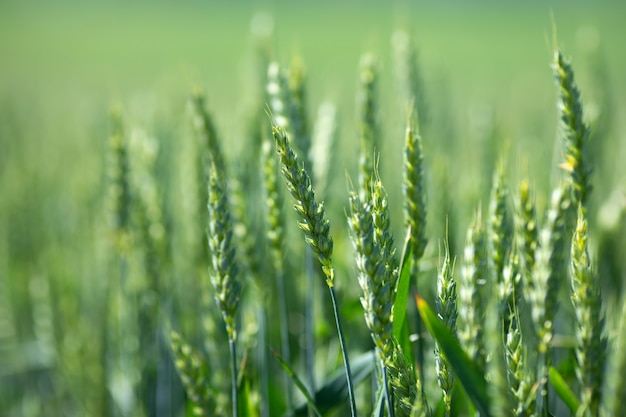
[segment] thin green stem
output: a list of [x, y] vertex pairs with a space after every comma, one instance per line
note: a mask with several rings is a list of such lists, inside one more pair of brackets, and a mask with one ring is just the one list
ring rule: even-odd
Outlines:
[[339, 315], [339, 311], [333, 286], [328, 286], [333, 307], [333, 311], [340, 344], [342, 352], [342, 354], [347, 381], [348, 391], [350, 404], [351, 414], [352, 417], [356, 417], [356, 406], [351, 373], [347, 351]]
[[268, 334], [267, 317], [265, 308], [259, 306], [257, 314], [259, 322], [259, 334], [261, 339], [258, 348], [258, 353], [260, 380], [260, 388], [259, 388], [261, 400], [260, 409], [260, 417], [270, 417], [269, 385], [270, 376], [269, 375], [267, 351], [268, 339]]
[[313, 255], [310, 247], [308, 245], [305, 250], [305, 265], [306, 287], [305, 310], [305, 327], [306, 349], [306, 367], [310, 393], [314, 393], [316, 389], [314, 369], [315, 369], [315, 349], [314, 326], [313, 322], [314, 318], [314, 295], [315, 287], [314, 282]]
[[[291, 363], [290, 347], [289, 343], [288, 312], [286, 300], [286, 296], [284, 274], [282, 270], [276, 272], [276, 281], [278, 297], [278, 310], [280, 326], [281, 348], [281, 354], [287, 363]], [[289, 375], [285, 374], [285, 379], [286, 401], [289, 409], [293, 404], [293, 398], [292, 385], [290, 381]]]
[[232, 389], [231, 393], [232, 401], [232, 407], [233, 417], [238, 417], [238, 399], [237, 376], [237, 370], [236, 347], [235, 341], [233, 338], [229, 338], [229, 345], [231, 360], [231, 379]]

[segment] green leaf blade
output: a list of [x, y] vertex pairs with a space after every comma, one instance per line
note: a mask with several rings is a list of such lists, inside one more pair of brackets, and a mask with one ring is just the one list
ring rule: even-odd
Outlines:
[[487, 383], [477, 364], [471, 360], [467, 354], [461, 347], [458, 341], [439, 319], [421, 296], [416, 295], [416, 300], [417, 308], [422, 319], [431, 334], [436, 340], [465, 390], [481, 415], [486, 417], [493, 416], [490, 412], [490, 400], [488, 394]]

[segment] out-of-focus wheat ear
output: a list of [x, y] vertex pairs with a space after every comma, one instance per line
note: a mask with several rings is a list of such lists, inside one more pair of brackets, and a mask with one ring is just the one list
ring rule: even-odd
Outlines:
[[224, 180], [214, 167], [209, 180], [209, 199], [208, 203], [209, 223], [207, 234], [212, 259], [211, 280], [215, 293], [215, 298], [224, 320], [229, 339], [233, 341], [237, 340], [237, 333], [236, 318], [238, 311], [241, 288], [241, 283], [238, 276], [238, 266], [235, 259], [236, 253], [233, 243], [233, 235], [230, 209], [227, 196], [224, 190]]
[[8, 233], [7, 228], [2, 228], [2, 232], [0, 232], [0, 351], [8, 352], [13, 349], [17, 348], [18, 342], [15, 324], [15, 319], [12, 300], [11, 281], [9, 271], [9, 262]]
[[[457, 327], [456, 323], [458, 314], [457, 307], [457, 303], [456, 282], [453, 275], [454, 267], [454, 263], [450, 258], [449, 247], [446, 241], [444, 245], [444, 259], [438, 275], [436, 305], [438, 316], [452, 334], [456, 335]], [[455, 376], [444, 355], [441, 351], [437, 342], [435, 345], [435, 363], [439, 386], [443, 392], [443, 401], [445, 409], [445, 416], [449, 416], [451, 411], [452, 401], [452, 392], [455, 380]]]
[[[137, 210], [136, 217], [139, 228], [141, 242], [145, 255], [145, 268], [152, 282], [150, 284], [158, 296], [160, 290], [165, 290], [164, 271], [169, 265], [169, 244], [164, 211], [164, 204], [159, 183], [155, 177], [156, 166], [159, 150], [159, 142], [140, 129], [132, 133], [130, 140], [130, 149], [133, 162], [132, 176], [132, 182]], [[151, 317], [151, 321], [157, 317]]]
[[393, 57], [397, 89], [401, 98], [401, 105], [404, 106], [409, 102], [414, 101], [418, 113], [422, 122], [428, 121], [428, 108], [425, 95], [425, 89], [418, 65], [417, 49], [414, 41], [406, 31], [399, 30], [393, 33], [391, 41], [393, 52]]
[[620, 321], [617, 336], [610, 353], [605, 380], [602, 392], [602, 402], [600, 415], [603, 417], [614, 417], [622, 414], [624, 405], [624, 400], [626, 397], [626, 303], [623, 303]]
[[501, 160], [494, 173], [493, 180], [492, 194], [490, 199], [489, 210], [488, 240], [490, 261], [495, 279], [496, 283], [501, 283], [503, 279], [503, 271], [511, 248], [512, 236], [512, 223], [511, 214], [508, 201], [509, 196], [508, 189], [505, 182], [505, 175], [504, 164]]
[[225, 323], [228, 336], [231, 360], [232, 415], [237, 417], [238, 411], [237, 364], [236, 346], [237, 334], [237, 323], [236, 319], [239, 309], [239, 304], [241, 289], [241, 284], [238, 274], [238, 266], [235, 259], [236, 253], [233, 243], [233, 234], [230, 209], [225, 189], [223, 174], [214, 165], [209, 178], [209, 199], [208, 203], [209, 223], [207, 234], [212, 261], [211, 281], [215, 292], [214, 296]]
[[486, 356], [484, 348], [484, 332], [486, 308], [486, 287], [488, 280], [488, 267], [486, 234], [482, 224], [480, 208], [467, 232], [467, 237], [461, 269], [461, 276], [458, 289], [458, 312], [461, 319], [461, 324], [458, 328], [459, 339], [471, 358], [483, 369], [486, 362]]
[[591, 168], [589, 164], [588, 150], [589, 130], [584, 121], [582, 103], [579, 90], [575, 82], [573, 70], [569, 61], [563, 55], [560, 50], [556, 50], [554, 56], [553, 69], [557, 85], [559, 98], [558, 103], [560, 132], [564, 146], [564, 161], [560, 166], [569, 174], [568, 181], [572, 189], [574, 205], [580, 204], [585, 212], [588, 203], [588, 199], [592, 189], [591, 180]]
[[424, 161], [422, 147], [422, 139], [418, 127], [417, 116], [415, 112], [411, 112], [407, 122], [404, 153], [404, 176], [403, 189], [405, 201], [405, 218], [407, 225], [411, 227], [411, 241], [413, 252], [413, 256], [412, 275], [414, 279], [417, 272], [419, 259], [423, 256], [427, 243], [426, 232], [426, 199], [424, 173]]
[[511, 313], [508, 328], [505, 338], [505, 352], [507, 371], [508, 385], [514, 400], [514, 404], [512, 408], [516, 417], [528, 417], [534, 414], [535, 406], [535, 402], [532, 396], [532, 386], [534, 381], [533, 377], [534, 373], [530, 368], [526, 350], [524, 346], [519, 317], [519, 313], [516, 303], [514, 308]]
[[502, 273], [502, 281], [497, 284], [498, 290], [497, 296], [498, 300], [498, 314], [502, 317], [504, 333], [506, 334], [510, 328], [510, 323], [514, 320], [514, 316], [518, 314], [517, 308], [521, 299], [522, 285], [521, 273], [519, 263], [519, 257], [514, 249], [509, 254]]
[[44, 363], [52, 363], [57, 355], [57, 349], [55, 329], [55, 320], [51, 293], [50, 284], [50, 280], [49, 276], [37, 274], [31, 278], [28, 286], [32, 311], [33, 331], [41, 361]]
[[587, 236], [587, 223], [581, 206], [579, 206], [577, 224], [572, 241], [571, 256], [572, 300], [576, 316], [576, 336], [577, 340], [576, 355], [577, 360], [576, 375], [581, 388], [581, 400], [579, 412], [583, 415], [593, 416], [598, 415], [605, 367], [607, 342], [604, 332], [604, 316], [601, 310], [602, 302], [600, 291], [600, 283], [596, 272], [592, 267], [588, 251]]
[[532, 275], [533, 285], [529, 300], [533, 320], [539, 343], [539, 351], [544, 354], [549, 347], [553, 333], [553, 322], [558, 306], [557, 298], [559, 290], [564, 283], [567, 271], [564, 264], [565, 258], [565, 249], [567, 242], [567, 221], [571, 205], [571, 201], [564, 187], [557, 187], [552, 194], [550, 206], [547, 212], [545, 223], [538, 236], [538, 243], [534, 260], [535, 264]]
[[367, 201], [370, 199], [375, 170], [374, 157], [374, 153], [379, 147], [379, 133], [377, 121], [377, 102], [378, 98], [377, 94], [378, 72], [377, 62], [373, 55], [368, 53], [363, 55], [360, 62], [359, 87], [357, 95], [357, 131], [360, 142], [359, 171], [359, 187], [361, 199]]
[[[285, 285], [284, 252], [286, 247], [285, 242], [283, 215], [283, 196], [279, 189], [278, 166], [274, 153], [274, 147], [270, 140], [265, 140], [262, 149], [262, 155], [263, 181], [265, 190], [267, 235], [269, 246], [269, 251], [276, 281], [278, 310], [278, 320], [280, 329], [281, 345], [281, 356], [287, 363], [291, 363], [291, 353], [289, 343], [287, 296]], [[285, 381], [286, 399], [288, 406], [292, 406], [292, 386], [289, 375], [285, 374]]]
[[[283, 205], [283, 196], [279, 190], [278, 167], [276, 159], [274, 156], [274, 146], [269, 141], [265, 141], [262, 150], [262, 164], [263, 170], [266, 206], [267, 238], [269, 242], [273, 268], [277, 274], [283, 274], [283, 253], [285, 249], [284, 244], [284, 226], [282, 209]], [[283, 353], [283, 358], [287, 360]]]
[[181, 339], [183, 338], [176, 332], [172, 331], [169, 339], [175, 365], [184, 387], [186, 394], [193, 404], [192, 414], [199, 417], [222, 415], [223, 411], [219, 410], [215, 398], [214, 388], [211, 382], [210, 373], [206, 361], [202, 359], [201, 355]]
[[571, 203], [571, 199], [565, 187], [561, 185], [554, 190], [543, 227], [538, 235], [538, 245], [535, 255], [535, 266], [532, 274], [533, 286], [528, 299], [531, 309], [531, 314], [538, 342], [538, 352], [539, 356], [537, 376], [541, 379], [537, 399], [537, 410], [547, 409], [548, 403], [547, 376], [551, 359], [551, 345], [554, 319], [558, 306], [558, 296], [559, 290], [564, 284], [567, 272], [565, 263], [565, 250], [567, 243], [567, 227]]
[[301, 59], [295, 57], [291, 62], [288, 72], [288, 86], [290, 94], [292, 111], [290, 117], [291, 119], [292, 135], [295, 147], [306, 160], [305, 162], [308, 168], [310, 162], [310, 158], [309, 160], [311, 145], [310, 129], [307, 117], [308, 113], [306, 99], [307, 99], [306, 88], [306, 75], [304, 65]]
[[488, 358], [485, 369], [486, 378], [488, 383], [488, 391], [490, 399], [489, 404], [491, 415], [496, 416], [508, 416], [512, 415], [513, 403], [507, 378], [507, 371], [506, 356], [504, 346], [504, 318], [498, 310], [499, 308], [498, 298], [496, 293], [498, 288], [493, 281], [490, 281], [487, 287], [491, 293], [487, 295], [486, 301], [485, 330], [484, 334], [485, 344], [485, 351], [488, 352]]
[[520, 185], [519, 194], [519, 205], [517, 215], [517, 237], [516, 241], [519, 252], [519, 262], [522, 275], [522, 287], [525, 299], [529, 302], [534, 290], [534, 281], [532, 277], [532, 273], [535, 267], [535, 255], [538, 245], [538, 227], [537, 223], [535, 203], [527, 180], [523, 180]]
[[332, 178], [334, 163], [335, 148], [337, 136], [337, 110], [335, 104], [328, 102], [324, 102], [319, 107], [313, 133], [313, 138], [309, 155], [312, 165], [315, 184], [319, 194], [323, 196], [327, 194], [329, 185], [329, 179]]
[[124, 134], [121, 112], [119, 109], [115, 108], [110, 111], [111, 133], [109, 140], [109, 157], [107, 163], [107, 168], [109, 180], [108, 197], [109, 212], [114, 243], [116, 248], [121, 255], [126, 254], [130, 246], [129, 228], [131, 213], [131, 203], [130, 174], [128, 150], [128, 144]]
[[206, 177], [205, 181], [208, 179], [212, 165], [215, 165], [216, 170], [221, 173], [226, 173], [226, 164], [217, 132], [211, 116], [206, 106], [206, 98], [203, 92], [198, 89], [191, 93], [191, 101], [193, 112], [193, 122], [198, 136], [200, 152], [201, 152]]
[[412, 365], [407, 361], [401, 348], [398, 344], [394, 343], [393, 348], [393, 354], [388, 364], [389, 380], [390, 386], [393, 394], [394, 406], [394, 413], [396, 417], [423, 416], [427, 416], [430, 414], [426, 399], [423, 395], [423, 391], [420, 380], [416, 379], [415, 371]]
[[285, 130], [274, 124], [273, 129], [273, 135], [281, 167], [281, 171], [286, 181], [287, 188], [295, 201], [294, 207], [300, 218], [299, 225], [305, 236], [305, 240], [320, 262], [325, 277], [325, 281], [330, 293], [338, 336], [342, 352], [346, 376], [352, 417], [356, 416], [356, 408], [353, 385], [346, 345], [344, 339], [334, 287], [334, 267], [332, 262], [333, 240], [330, 231], [330, 223], [326, 216], [323, 204], [316, 201], [310, 178], [305, 168], [299, 164], [297, 156], [290, 145]]

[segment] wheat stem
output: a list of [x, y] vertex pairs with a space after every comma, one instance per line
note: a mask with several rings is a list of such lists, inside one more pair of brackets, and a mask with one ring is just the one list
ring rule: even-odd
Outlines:
[[341, 347], [347, 382], [352, 416], [356, 416], [356, 406], [347, 350], [341, 326], [334, 288], [334, 269], [332, 261], [333, 240], [330, 234], [330, 225], [325, 213], [324, 206], [316, 201], [310, 178], [304, 167], [300, 166], [296, 155], [290, 145], [285, 130], [273, 125], [273, 134], [278, 155], [281, 162], [281, 171], [286, 181], [287, 187], [295, 201], [294, 208], [302, 220], [298, 223], [304, 233], [307, 244], [317, 256], [325, 276], [325, 281], [330, 291], [337, 330]]

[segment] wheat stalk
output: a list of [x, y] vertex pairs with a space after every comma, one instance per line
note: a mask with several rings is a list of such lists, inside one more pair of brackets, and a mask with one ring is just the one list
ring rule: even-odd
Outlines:
[[236, 253], [233, 244], [233, 235], [230, 210], [223, 183], [222, 175], [214, 166], [209, 179], [209, 227], [207, 233], [212, 261], [211, 282], [215, 292], [214, 296], [223, 318], [228, 336], [231, 360], [232, 410], [234, 417], [238, 415], [237, 361], [236, 351], [237, 329], [236, 317], [239, 309], [239, 302], [241, 287], [238, 275], [238, 267], [235, 259]]
[[[438, 316], [452, 333], [456, 335], [457, 327], [456, 323], [458, 314], [457, 307], [457, 303], [456, 282], [453, 275], [454, 267], [454, 263], [450, 259], [449, 247], [446, 241], [444, 252], [444, 259], [438, 275], [436, 305]], [[443, 401], [445, 409], [445, 415], [449, 416], [451, 412], [452, 402], [452, 391], [454, 386], [455, 378], [454, 374], [445, 356], [440, 350], [439, 344], [435, 343], [435, 361], [438, 384], [443, 392]]]
[[564, 161], [560, 166], [569, 174], [568, 181], [572, 188], [574, 203], [581, 204], [584, 211], [587, 206], [589, 195], [592, 190], [590, 179], [591, 171], [588, 160], [588, 153], [587, 149], [589, 136], [589, 130], [583, 119], [583, 111], [580, 93], [574, 79], [574, 74], [570, 63], [558, 49], [554, 55], [553, 69], [558, 89], [559, 99], [558, 103], [560, 127], [565, 149]]
[[304, 167], [299, 164], [297, 157], [290, 145], [284, 129], [274, 125], [272, 129], [277, 151], [281, 164], [281, 171], [286, 181], [287, 187], [295, 201], [294, 207], [300, 218], [299, 226], [305, 234], [305, 240], [320, 262], [325, 277], [325, 281], [330, 293], [337, 330], [343, 357], [350, 401], [351, 413], [353, 417], [356, 413], [356, 408], [350, 367], [336, 300], [334, 288], [334, 269], [332, 261], [333, 240], [330, 234], [330, 225], [325, 213], [324, 206], [316, 201], [310, 178]]
[[576, 333], [577, 341], [576, 356], [578, 364], [576, 371], [577, 378], [581, 388], [581, 402], [579, 414], [587, 416], [597, 416], [600, 403], [603, 380], [607, 341], [604, 335], [604, 319], [601, 309], [600, 283], [595, 272], [592, 268], [587, 245], [587, 225], [581, 205], [579, 207], [577, 226], [572, 240], [571, 255], [572, 300], [576, 315], [577, 329]]

